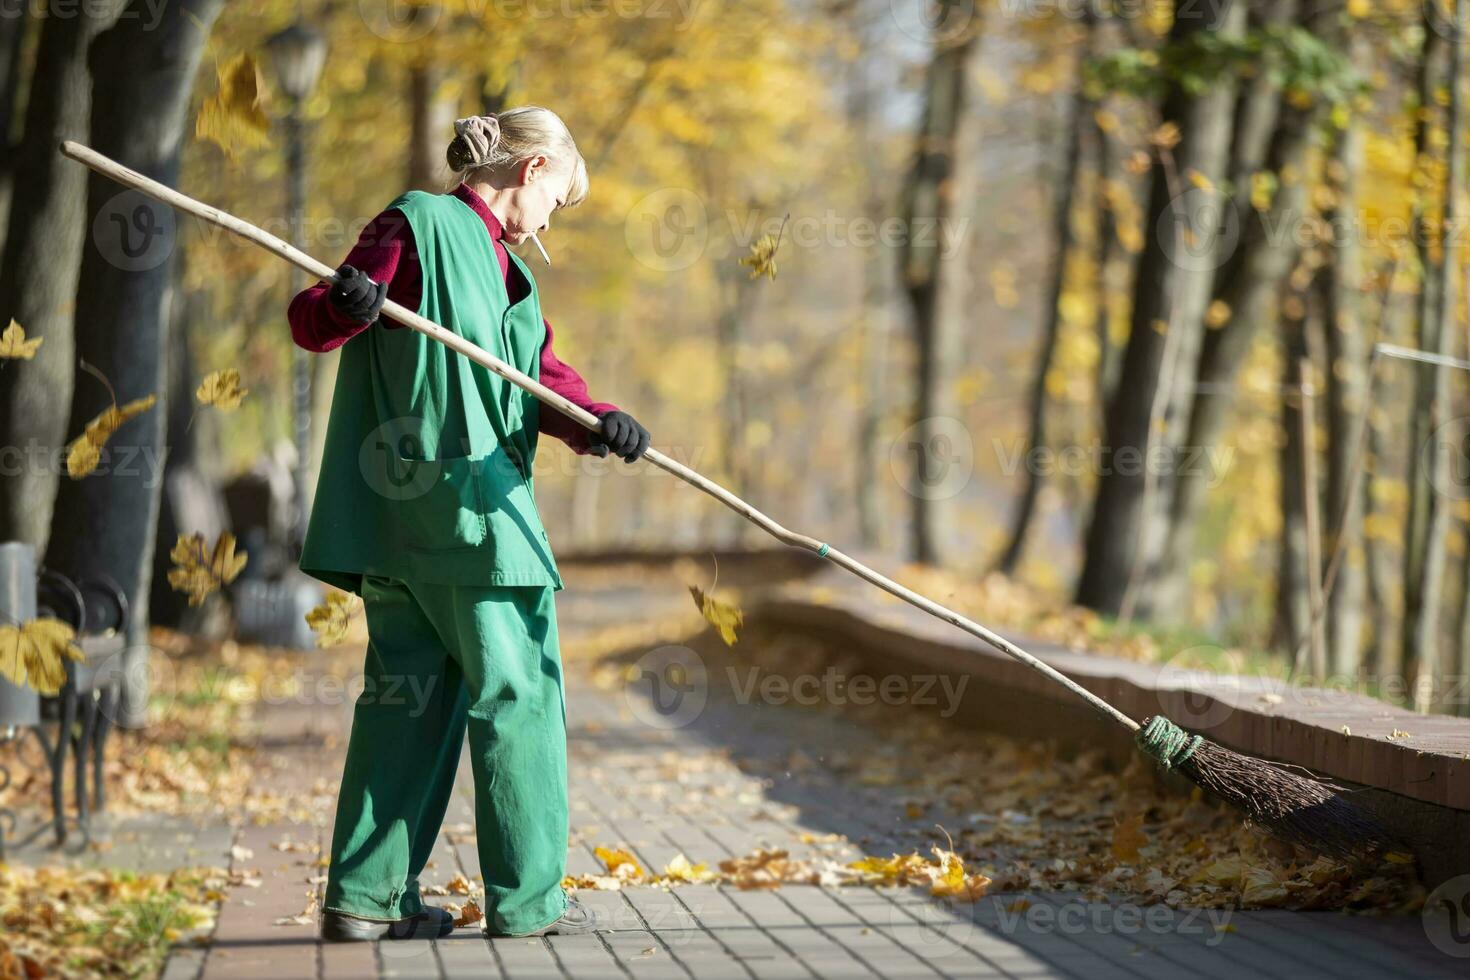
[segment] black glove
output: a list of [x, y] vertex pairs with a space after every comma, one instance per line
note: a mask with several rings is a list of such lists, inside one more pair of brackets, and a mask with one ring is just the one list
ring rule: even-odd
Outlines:
[[602, 432], [593, 431], [589, 433], [590, 453], [604, 458], [610, 451], [630, 463], [637, 459], [649, 448], [650, 433], [630, 415], [621, 411], [613, 411], [601, 416]]
[[377, 320], [387, 295], [387, 282], [376, 283], [364, 273], [349, 264], [343, 264], [337, 271], [338, 280], [329, 291], [329, 301], [335, 309], [354, 322], [370, 324]]

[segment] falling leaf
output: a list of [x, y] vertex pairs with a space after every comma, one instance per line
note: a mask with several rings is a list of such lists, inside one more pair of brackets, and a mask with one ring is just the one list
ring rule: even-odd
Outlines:
[[304, 615], [306, 622], [317, 635], [315, 642], [317, 647], [322, 648], [336, 646], [344, 641], [354, 607], [353, 596], [349, 593], [334, 589], [321, 605], [317, 606]]
[[743, 625], [743, 613], [738, 607], [718, 600], [711, 595], [705, 593], [696, 586], [692, 585], [688, 587], [703, 617], [717, 629], [723, 641], [728, 645], [733, 645], [737, 642], [736, 628]]
[[1136, 814], [1119, 822], [1114, 828], [1111, 851], [1116, 860], [1127, 863], [1136, 863], [1139, 859], [1139, 850], [1147, 841], [1147, 836], [1142, 832], [1143, 814]]
[[240, 387], [241, 380], [238, 370], [231, 368], [210, 372], [203, 380], [196, 392], [196, 398], [201, 405], [212, 406], [228, 411], [239, 407], [242, 399], [249, 390]]
[[775, 258], [789, 213], [783, 219], [775, 237], [768, 234], [763, 235], [750, 246], [749, 254], [739, 260], [739, 264], [749, 266], [751, 270], [750, 278], [755, 279], [764, 274], [769, 279], [774, 280], [777, 269]]
[[31, 360], [44, 339], [39, 337], [27, 340], [24, 328], [13, 318], [0, 337], [0, 358]]
[[169, 556], [176, 566], [168, 574], [168, 580], [175, 590], [188, 594], [190, 607], [202, 605], [206, 597], [234, 579], [245, 566], [248, 558], [248, 552], [235, 553], [236, 539], [228, 532], [223, 531], [210, 551], [202, 534], [180, 535]]
[[86, 425], [83, 433], [70, 444], [67, 462], [68, 474], [74, 478], [80, 478], [92, 472], [100, 460], [100, 453], [105, 444], [121, 425], [151, 408], [156, 402], [156, 395], [151, 394], [118, 408], [115, 402]]
[[1156, 128], [1150, 135], [1149, 140], [1154, 146], [1166, 149], [1171, 148], [1179, 143], [1181, 136], [1180, 128], [1177, 123], [1168, 120]]
[[0, 675], [19, 686], [29, 686], [47, 696], [57, 694], [66, 681], [65, 661], [81, 662], [86, 658], [74, 642], [75, 632], [70, 625], [51, 617], [44, 617], [18, 625], [0, 625]]
[[196, 119], [196, 137], [214, 141], [233, 159], [239, 146], [259, 146], [266, 143], [270, 122], [262, 107], [257, 65], [251, 53], [241, 52], [218, 69], [218, 91], [204, 102]]

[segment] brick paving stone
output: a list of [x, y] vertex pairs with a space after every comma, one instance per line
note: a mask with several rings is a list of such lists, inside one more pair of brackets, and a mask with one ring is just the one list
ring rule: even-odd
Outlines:
[[[473, 928], [433, 943], [317, 944], [314, 926], [273, 926], [274, 919], [304, 910], [312, 868], [269, 846], [287, 832], [324, 842], [331, 829], [276, 825], [239, 830], [238, 841], [256, 852], [244, 865], [265, 872], [261, 889], [234, 889], [223, 906], [213, 946], [179, 949], [168, 963], [165, 980], [213, 980], [217, 977], [322, 978], [404, 977], [509, 978], [623, 977], [776, 980], [822, 977], [1168, 978], [1464, 976], [1428, 945], [1417, 919], [1267, 911], [1231, 913], [1233, 931], [1218, 932], [1201, 913], [1173, 912], [1160, 928], [1123, 928], [1121, 903], [1084, 903], [1057, 893], [990, 896], [970, 906], [937, 901], [920, 888], [787, 886], [774, 892], [711, 884], [578, 891], [579, 899], [599, 912], [606, 927], [596, 935], [489, 939]], [[682, 729], [657, 729], [638, 720], [620, 692], [599, 689], [575, 664], [567, 665], [572, 835], [567, 871], [574, 875], [604, 872], [596, 846], [625, 846], [649, 870], [660, 871], [676, 854], [711, 866], [759, 847], [782, 847], [796, 857], [853, 857], [926, 848], [882, 787], [861, 786], [818, 767], [786, 771], [793, 746], [819, 761], [830, 751], [881, 750], [882, 734], [815, 711], [712, 700], [696, 721]], [[423, 882], [445, 885], [459, 872], [480, 885], [473, 835], [473, 787], [466, 751], [442, 834]], [[172, 829], [159, 822], [127, 842], [136, 861], [167, 860], [190, 849], [227, 854], [232, 832], [226, 827]], [[607, 605], [569, 589], [559, 604], [559, 626], [566, 637], [605, 618]], [[303, 759], [303, 771], [339, 776], [344, 737], [330, 753], [282, 740], [280, 753]], [[669, 763], [688, 756], [735, 762], [680, 770], [678, 783], [669, 778]], [[851, 840], [826, 850], [802, 841], [801, 835], [843, 834]], [[311, 720], [347, 733], [348, 707]], [[1010, 911], [1021, 898], [1049, 913]], [[433, 905], [464, 901], [454, 896], [425, 896]], [[262, 732], [274, 730], [267, 711], [259, 720]]]

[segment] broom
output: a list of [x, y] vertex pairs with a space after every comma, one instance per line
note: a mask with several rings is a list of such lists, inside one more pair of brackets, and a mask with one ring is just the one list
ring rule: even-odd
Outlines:
[[[1347, 859], [1361, 858], [1389, 844], [1389, 837], [1370, 815], [1339, 793], [1340, 787], [1292, 772], [1289, 768], [1235, 752], [1197, 735], [1191, 735], [1160, 714], [1139, 723], [1077, 683], [998, 634], [880, 574], [824, 542], [785, 528], [734, 494], [651, 447], [643, 454], [651, 463], [707, 493], [787, 545], [813, 552], [884, 590], [969, 633], [1070, 690], [1099, 713], [1130, 731], [1138, 748], [1165, 770], [1176, 771], [1282, 840]], [[144, 176], [77, 142], [63, 141], [60, 152], [103, 175], [254, 242], [321, 280], [336, 282], [335, 270], [261, 229]], [[522, 388], [590, 430], [600, 431], [600, 419], [460, 336], [390, 300], [381, 311], [397, 321], [432, 338]]]

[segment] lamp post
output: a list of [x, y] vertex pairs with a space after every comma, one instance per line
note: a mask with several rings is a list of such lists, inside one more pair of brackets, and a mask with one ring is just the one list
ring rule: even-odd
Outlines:
[[[278, 86], [290, 102], [285, 120], [287, 140], [287, 204], [292, 245], [304, 249], [304, 215], [306, 191], [305, 136], [300, 108], [318, 84], [327, 52], [327, 41], [310, 27], [298, 16], [297, 21], [271, 37], [266, 45]], [[298, 557], [305, 537], [307, 510], [306, 489], [309, 472], [311, 409], [311, 365], [307, 350], [295, 346], [293, 350], [293, 414], [296, 455], [294, 511], [292, 515], [291, 546]], [[292, 296], [304, 286], [303, 274], [293, 266], [288, 285]]]

